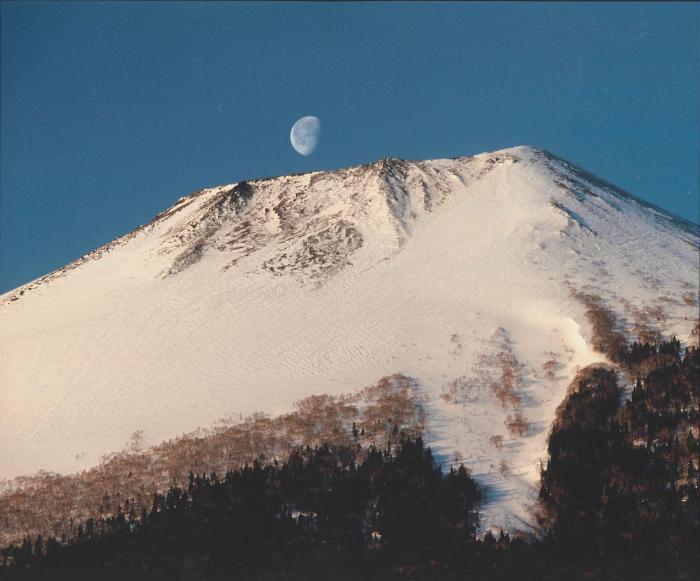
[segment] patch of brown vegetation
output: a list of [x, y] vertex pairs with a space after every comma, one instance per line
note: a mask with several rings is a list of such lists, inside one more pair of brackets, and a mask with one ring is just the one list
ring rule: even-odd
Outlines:
[[462, 390], [464, 386], [461, 380], [463, 378], [457, 378], [448, 382], [443, 387], [443, 391], [440, 396], [445, 403], [456, 402], [458, 397], [458, 393]]
[[507, 331], [499, 326], [487, 342], [488, 352], [480, 356], [473, 368], [474, 376], [463, 375], [444, 383], [440, 397], [445, 403], [466, 404], [476, 401], [484, 396], [484, 389], [491, 391], [500, 404], [503, 410], [507, 412], [513, 412], [522, 405], [521, 386], [522, 388], [524, 366], [518, 360], [514, 352], [512, 341]]
[[425, 430], [425, 414], [414, 394], [415, 381], [401, 375], [391, 375], [355, 394], [339, 396], [319, 395], [306, 398], [297, 403], [295, 411], [276, 417], [256, 414], [236, 423], [229, 421], [210, 429], [203, 429], [162, 443], [145, 451], [140, 450], [141, 435], [137, 433], [128, 448], [105, 458], [99, 466], [77, 474], [65, 476], [43, 472], [8, 483], [0, 497], [0, 546], [19, 541], [25, 536], [72, 536], [78, 525], [88, 519], [111, 515], [126, 507], [139, 515], [143, 509], [149, 510], [152, 493], [165, 491], [171, 486], [186, 486], [189, 473], [223, 473], [256, 460], [269, 461], [286, 458], [293, 447], [312, 446], [325, 442], [336, 445], [371, 444], [382, 446], [398, 441], [399, 435], [420, 436]]
[[514, 437], [526, 437], [529, 431], [529, 425], [520, 411], [517, 411], [512, 414], [509, 414], [506, 420], [506, 425], [510, 433]]
[[[521, 410], [522, 402], [521, 387], [522, 389], [524, 365], [519, 362], [514, 352], [511, 338], [504, 328], [498, 327], [488, 342], [489, 352], [479, 357], [474, 369], [475, 377], [461, 376], [444, 384], [440, 398], [446, 403], [467, 403], [483, 396], [483, 388], [490, 390], [508, 415], [505, 424], [513, 438], [527, 436], [529, 426]], [[496, 441], [492, 438], [490, 442], [499, 449], [503, 446], [503, 436], [498, 436]]]
[[658, 327], [659, 325], [663, 326], [668, 321], [668, 316], [664, 309], [658, 305], [654, 306], [646, 305], [644, 307], [638, 308], [625, 299], [620, 299], [626, 311], [633, 321], [632, 331], [636, 336], [638, 341], [644, 343], [657, 344], [661, 342], [662, 335]]
[[691, 335], [692, 341], [696, 346], [700, 346], [700, 321], [696, 321], [692, 330], [691, 331]]
[[696, 306], [698, 302], [698, 298], [696, 293], [694, 292], [685, 292], [682, 297], [685, 304], [689, 306]]
[[479, 365], [484, 369], [498, 369], [498, 379], [491, 377], [490, 388], [499, 402], [503, 410], [509, 412], [505, 424], [512, 436], [522, 437], [528, 434], [528, 424], [519, 408], [523, 402], [520, 392], [523, 376], [524, 367], [518, 360], [514, 352], [511, 338], [506, 330], [500, 327], [494, 333], [490, 342], [494, 349], [495, 353], [482, 356], [479, 361]]
[[472, 403], [478, 400], [481, 396], [480, 387], [490, 385], [491, 377], [484, 370], [480, 370], [479, 377], [473, 377], [464, 375], [451, 380], [443, 385], [440, 397], [445, 403], [464, 404]]
[[626, 351], [627, 345], [627, 340], [622, 328], [618, 315], [605, 305], [601, 297], [595, 294], [582, 292], [570, 287], [571, 294], [585, 306], [585, 315], [592, 327], [592, 345], [595, 350], [606, 355], [613, 361], [621, 361]]
[[519, 362], [513, 351], [511, 338], [505, 329], [498, 327], [490, 341], [495, 348], [495, 353], [480, 357], [480, 366], [487, 368], [497, 368], [501, 376], [491, 382], [490, 388], [500, 403], [504, 410], [521, 405], [521, 397], [517, 390], [522, 379], [522, 371], [523, 367]]
[[503, 436], [499, 435], [494, 435], [489, 438], [489, 442], [498, 450], [501, 450], [503, 447]]
[[561, 364], [559, 360], [559, 354], [550, 351], [545, 353], [545, 357], [548, 359], [542, 365], [545, 376], [548, 380], [552, 381], [556, 379], [556, 372], [561, 368]]

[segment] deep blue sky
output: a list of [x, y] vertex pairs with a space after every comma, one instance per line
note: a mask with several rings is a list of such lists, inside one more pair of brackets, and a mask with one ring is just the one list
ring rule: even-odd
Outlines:
[[[0, 292], [52, 270], [143, 223], [191, 190], [242, 179], [353, 165], [389, 156], [417, 159], [468, 155], [524, 143], [545, 148], [660, 206], [697, 222], [700, 145], [699, 4], [602, 4], [430, 4], [98, 3], [2, 3], [0, 235]], [[287, 133], [297, 117], [314, 114], [323, 120], [323, 140], [314, 154], [305, 159], [291, 149]]]

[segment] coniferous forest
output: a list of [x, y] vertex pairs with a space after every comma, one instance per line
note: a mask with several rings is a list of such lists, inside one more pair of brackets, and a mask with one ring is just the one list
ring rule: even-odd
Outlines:
[[[549, 461], [542, 467], [539, 514], [542, 535], [537, 538], [511, 538], [508, 534], [477, 536], [478, 511], [483, 492], [463, 467], [443, 473], [420, 438], [403, 438], [396, 447], [328, 446], [296, 449], [285, 463], [255, 463], [225, 474], [191, 474], [186, 489], [172, 488], [166, 495], [154, 494], [151, 508], [138, 514], [126, 504], [117, 515], [81, 524], [73, 538], [34, 538], [0, 551], [0, 579], [186, 579], [199, 580], [240, 579], [359, 579], [533, 579], [692, 579], [700, 569], [700, 505], [698, 468], [700, 408], [700, 350], [694, 347], [683, 349], [676, 339], [655, 345], [635, 343], [619, 352], [619, 369], [597, 366], [583, 370], [560, 406], [549, 440]], [[619, 372], [636, 383], [629, 397], [624, 395]]]

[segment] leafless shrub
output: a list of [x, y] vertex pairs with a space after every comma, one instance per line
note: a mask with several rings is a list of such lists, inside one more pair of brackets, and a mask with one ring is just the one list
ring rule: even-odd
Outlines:
[[682, 297], [685, 304], [689, 306], [696, 306], [698, 301], [697, 293], [693, 292], [685, 292]]
[[556, 373], [560, 368], [561, 366], [558, 359], [559, 355], [553, 352], [544, 353], [548, 358], [542, 365], [545, 375], [548, 380], [556, 380]]
[[447, 403], [452, 402], [456, 402], [458, 398], [458, 393], [463, 386], [459, 378], [449, 381], [443, 388], [443, 393], [439, 396]]
[[503, 440], [504, 440], [502, 435], [494, 435], [489, 438], [489, 442], [498, 450], [501, 450], [503, 447]]
[[695, 325], [691, 331], [691, 337], [693, 342], [696, 346], [700, 346], [700, 321], [696, 321]]
[[143, 445], [145, 436], [143, 430], [137, 430], [132, 434], [129, 445], [129, 451], [133, 453], [140, 453], [143, 449]]
[[523, 437], [527, 436], [529, 429], [529, 425], [520, 411], [516, 411], [516, 412], [507, 416], [506, 425], [511, 435], [515, 437]]

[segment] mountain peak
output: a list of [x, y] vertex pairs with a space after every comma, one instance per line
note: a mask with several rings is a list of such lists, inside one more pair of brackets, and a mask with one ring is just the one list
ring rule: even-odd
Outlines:
[[485, 156], [513, 155], [530, 156], [534, 154], [546, 153], [545, 150], [529, 145], [518, 145], [514, 146], [480, 154], [480, 155]]
[[[673, 333], [683, 341], [693, 340], [692, 322], [696, 319], [698, 230], [539, 149], [523, 145], [471, 157], [418, 161], [384, 158], [370, 165], [222, 185], [185, 196], [149, 223], [61, 269], [0, 297], [3, 355], [0, 373], [4, 413], [0, 428], [0, 479], [43, 470], [74, 472], [97, 464], [103, 454], [119, 450], [135, 431], [144, 430], [149, 446], [233, 414], [276, 413], [292, 409], [296, 400], [315, 394], [345, 395], [398, 372], [412, 378], [413, 394], [425, 409], [429, 441], [443, 464], [460, 455], [478, 478], [496, 488], [495, 499], [485, 510], [486, 524], [505, 526], [528, 518], [529, 503], [538, 479], [537, 460], [546, 454], [546, 437], [553, 415], [577, 369], [605, 358], [595, 351], [586, 299], [609, 310], [622, 333]], [[517, 393], [510, 405], [499, 401], [492, 388], [507, 374]], [[529, 428], [509, 431], [515, 416]], [[489, 442], [507, 442], [496, 450]]]
[[[524, 218], [535, 208], [546, 207], [551, 215], [548, 224], [556, 232], [569, 232], [568, 241], [574, 240], [576, 229], [600, 236], [604, 230], [611, 234], [635, 219], [658, 224], [663, 229], [671, 229], [693, 247], [700, 235], [698, 226], [670, 214], [623, 191], [544, 150], [526, 144], [468, 157], [414, 161], [385, 156], [370, 164], [335, 170], [243, 181], [198, 191], [183, 197], [149, 223], [41, 279], [2, 296], [2, 303], [13, 302], [32, 290], [122, 246], [137, 244], [136, 240], [149, 240], [152, 249], [144, 261], [157, 267], [149, 276], [172, 277], [199, 263], [204, 254], [218, 255], [222, 273], [254, 256], [259, 259], [252, 273], [264, 269], [278, 276], [290, 274], [299, 279], [325, 279], [352, 264], [351, 256], [367, 251], [371, 264], [388, 258], [400, 250], [416, 227], [444, 206], [452, 207], [471, 198], [477, 206], [481, 200], [493, 202], [503, 195], [503, 180], [523, 184], [511, 192], [520, 196], [519, 208], [509, 195], [494, 211], [515, 220]], [[170, 263], [166, 268], [158, 267], [166, 257]], [[558, 223], [556, 216], [565, 218], [565, 224]], [[523, 207], [526, 198], [530, 208]]]

